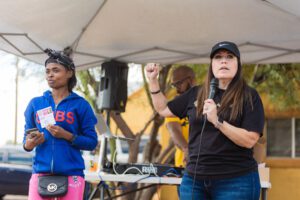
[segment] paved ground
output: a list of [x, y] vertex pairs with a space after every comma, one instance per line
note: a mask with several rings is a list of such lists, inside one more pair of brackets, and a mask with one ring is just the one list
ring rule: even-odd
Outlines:
[[27, 196], [15, 195], [7, 195], [2, 199], [5, 200], [27, 200]]

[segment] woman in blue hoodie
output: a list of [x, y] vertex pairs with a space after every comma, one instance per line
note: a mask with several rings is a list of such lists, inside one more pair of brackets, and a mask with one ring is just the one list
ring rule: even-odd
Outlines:
[[[40, 196], [38, 192], [38, 177], [45, 175], [59, 175], [68, 176], [68, 190], [67, 194], [59, 198], [65, 200], [81, 200], [83, 196], [85, 182], [84, 181], [84, 161], [79, 150], [93, 150], [97, 144], [97, 135], [95, 130], [96, 118], [92, 109], [87, 101], [72, 91], [76, 84], [75, 66], [72, 60], [68, 57], [59, 52], [48, 49], [46, 52], [49, 56], [45, 63], [46, 75], [46, 79], [51, 90], [44, 92], [43, 96], [33, 98], [28, 105], [25, 114], [25, 119], [24, 150], [31, 151], [35, 149], [35, 155], [33, 161], [33, 173], [30, 181], [29, 190], [29, 200], [47, 199]], [[39, 129], [33, 134], [27, 134], [26, 131], [33, 128]]]

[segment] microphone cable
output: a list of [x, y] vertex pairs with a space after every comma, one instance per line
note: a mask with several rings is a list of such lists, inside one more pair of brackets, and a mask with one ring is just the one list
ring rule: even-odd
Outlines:
[[207, 118], [205, 114], [204, 119], [204, 120], [202, 128], [200, 135], [200, 142], [197, 155], [196, 164], [194, 168], [194, 175], [193, 179], [192, 192], [192, 200], [194, 200], [194, 190], [196, 175], [196, 166], [197, 168], [200, 153], [202, 144], [202, 139], [205, 127], [206, 127]]

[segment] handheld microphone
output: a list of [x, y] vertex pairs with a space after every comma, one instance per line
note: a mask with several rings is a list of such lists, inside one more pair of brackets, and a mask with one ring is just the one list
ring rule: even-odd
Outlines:
[[210, 91], [209, 92], [208, 99], [213, 99], [215, 95], [216, 91], [216, 89], [218, 86], [218, 79], [214, 78], [212, 78], [212, 80], [210, 82]]
[[[216, 91], [216, 89], [218, 86], [218, 79], [214, 78], [212, 78], [210, 82], [210, 89], [208, 97], [208, 99], [213, 99], [215, 95]], [[207, 120], [207, 116], [205, 113], [204, 118], [205, 122]]]

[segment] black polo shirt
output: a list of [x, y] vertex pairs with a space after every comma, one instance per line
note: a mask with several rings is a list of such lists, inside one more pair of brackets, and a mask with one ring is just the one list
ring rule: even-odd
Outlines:
[[[198, 163], [196, 167], [196, 162], [200, 144], [200, 135], [204, 120], [203, 121], [203, 116], [196, 118], [196, 103], [199, 87], [197, 85], [168, 103], [168, 107], [173, 114], [181, 118], [188, 117], [190, 126], [189, 140], [188, 144], [189, 152], [189, 161], [186, 168], [187, 172], [191, 175], [201, 179], [209, 178], [214, 179], [233, 177], [241, 175], [257, 169], [257, 164], [253, 157], [253, 149], [250, 149], [239, 146], [234, 143], [216, 128], [208, 120], [203, 133]], [[248, 88], [251, 93], [253, 101], [253, 110], [249, 102], [244, 103], [242, 116], [238, 117], [235, 121], [229, 121], [229, 115], [223, 117], [225, 121], [234, 126], [259, 133], [262, 135], [264, 124], [264, 112], [261, 100], [256, 90], [252, 88]], [[214, 99], [216, 104], [220, 103], [224, 90], [217, 89]]]

